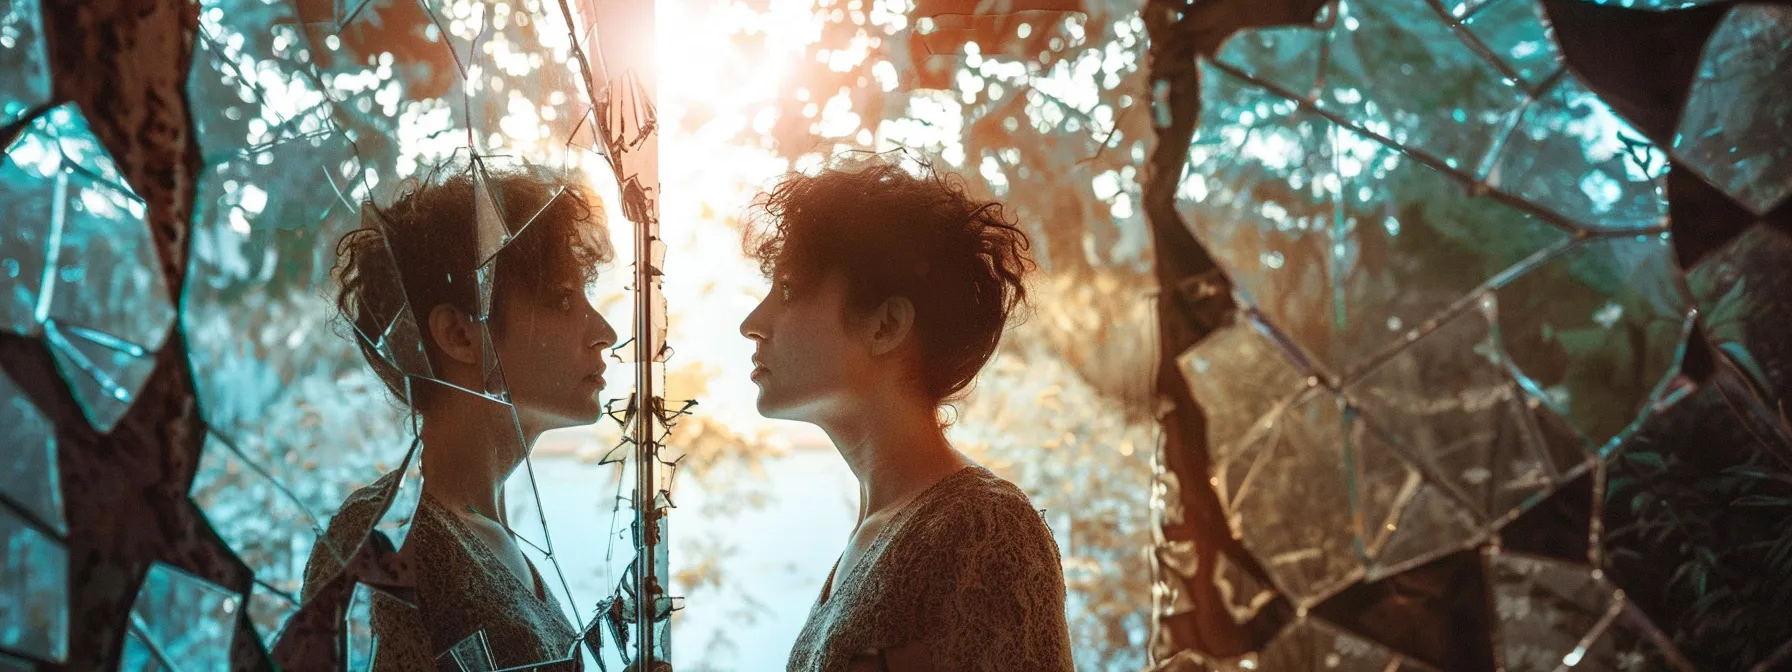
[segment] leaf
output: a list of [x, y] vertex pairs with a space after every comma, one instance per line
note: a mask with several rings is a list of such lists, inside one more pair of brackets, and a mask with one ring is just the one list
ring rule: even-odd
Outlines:
[[1736, 499], [1731, 502], [1731, 506], [1748, 507], [1792, 507], [1792, 498], [1763, 495], [1748, 495]]

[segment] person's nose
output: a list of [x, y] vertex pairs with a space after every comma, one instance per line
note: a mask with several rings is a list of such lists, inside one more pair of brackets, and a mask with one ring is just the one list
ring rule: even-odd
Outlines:
[[762, 300], [747, 316], [740, 325], [739, 331], [745, 337], [755, 341], [764, 341], [769, 332], [766, 326], [767, 318], [767, 300]]
[[607, 349], [614, 345], [618, 339], [617, 333], [612, 326], [603, 315], [595, 310], [592, 310], [593, 322], [587, 342], [588, 347], [595, 349]]

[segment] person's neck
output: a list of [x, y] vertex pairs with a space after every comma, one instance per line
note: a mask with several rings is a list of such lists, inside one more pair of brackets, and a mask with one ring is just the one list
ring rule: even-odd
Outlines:
[[909, 395], [889, 394], [854, 405], [860, 407], [821, 424], [859, 482], [861, 496], [860, 521], [904, 504], [940, 480], [972, 464], [949, 444], [937, 419], [937, 406]]
[[536, 437], [527, 433], [520, 436], [510, 406], [468, 395], [457, 394], [431, 410], [423, 419], [420, 435], [422, 445], [423, 491], [443, 505], [457, 512], [473, 512], [508, 527], [502, 507], [504, 484], [528, 452]]

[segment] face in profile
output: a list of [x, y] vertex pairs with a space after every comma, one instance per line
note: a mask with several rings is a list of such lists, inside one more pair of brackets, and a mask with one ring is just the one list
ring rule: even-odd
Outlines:
[[815, 423], [839, 409], [840, 403], [862, 392], [871, 377], [871, 353], [847, 305], [844, 280], [835, 275], [804, 286], [781, 279], [741, 324], [741, 333], [755, 343], [752, 379], [759, 389], [757, 407], [762, 416]]
[[594, 423], [603, 412], [599, 395], [606, 382], [604, 356], [618, 338], [612, 326], [593, 307], [579, 285], [566, 283], [539, 291], [505, 292], [502, 316], [492, 335], [510, 397], [524, 430], [536, 432]]

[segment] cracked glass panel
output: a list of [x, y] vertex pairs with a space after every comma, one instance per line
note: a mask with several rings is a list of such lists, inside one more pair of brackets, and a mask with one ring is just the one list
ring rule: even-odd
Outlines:
[[1366, 539], [1386, 525], [1393, 502], [1414, 474], [1338, 395], [1319, 388], [1300, 395], [1274, 418], [1250, 483], [1232, 502], [1232, 522], [1237, 535], [1260, 560], [1280, 588], [1300, 605], [1311, 605], [1362, 576]]
[[0, 125], [10, 124], [27, 114], [31, 108], [44, 104], [50, 99], [52, 82], [40, 4], [39, 0], [9, 0], [0, 11], [0, 56]]
[[1556, 669], [1561, 665], [1574, 666], [1585, 653], [1583, 641], [1596, 637], [1600, 628], [1622, 611], [1624, 603], [1621, 595], [1614, 597], [1613, 589], [1597, 576], [1596, 570], [1551, 560], [1489, 550], [1485, 555], [1496, 630], [1496, 655], [1508, 669]]
[[1468, 292], [1520, 272], [1570, 237], [1561, 228], [1489, 196], [1476, 196], [1461, 180], [1368, 137], [1297, 108], [1296, 104], [1214, 68], [1204, 76], [1205, 110], [1190, 151], [1190, 172], [1180, 188], [1178, 207], [1263, 319], [1285, 333], [1322, 367], [1340, 375], [1359, 369], [1438, 313], [1461, 303]]
[[[1565, 64], [1552, 37], [1550, 28], [1544, 20], [1541, 5], [1531, 0], [1493, 0], [1471, 8], [1460, 22], [1493, 57], [1493, 65], [1505, 75], [1522, 82], [1527, 91], [1544, 84], [1558, 73]], [[1464, 38], [1464, 42], [1479, 52], [1478, 46]]]
[[1709, 38], [1674, 140], [1674, 155], [1756, 213], [1765, 213], [1792, 194], [1792, 147], [1783, 141], [1792, 130], [1792, 102], [1783, 93], [1792, 88], [1792, 8], [1750, 4], [1734, 8]]
[[1253, 665], [1238, 664], [1231, 669], [1289, 670], [1337, 670], [1347, 672], [1384, 672], [1392, 670], [1405, 670], [1415, 672], [1429, 668], [1387, 648], [1317, 618], [1306, 617], [1289, 626], [1268, 643], [1256, 657]]
[[1271, 335], [1247, 313], [1240, 313], [1233, 322], [1205, 339], [1180, 357], [1179, 361], [1194, 398], [1209, 410], [1206, 416], [1212, 459], [1217, 463], [1227, 462], [1230, 444], [1238, 440], [1270, 410], [1302, 389], [1306, 377], [1287, 357]]
[[1759, 427], [1785, 426], [1784, 432], [1792, 435], [1792, 425], [1784, 421], [1792, 402], [1787, 391], [1788, 376], [1772, 364], [1792, 358], [1792, 345], [1788, 345], [1783, 327], [1773, 317], [1792, 307], [1792, 266], [1784, 262], [1792, 256], [1792, 237], [1762, 226], [1753, 226], [1688, 273], [1687, 280], [1709, 342], [1723, 358], [1724, 368], [1745, 383], [1750, 393], [1735, 398], [1737, 408], [1755, 417]]
[[1672, 372], [1685, 329], [1687, 309], [1683, 279], [1674, 267], [1672, 244], [1666, 233], [1588, 239], [1496, 289], [1500, 338], [1524, 386], [1595, 445], [1603, 445], [1635, 421]]
[[1606, 622], [1597, 636], [1583, 643], [1564, 657], [1564, 666], [1571, 658], [1575, 661], [1571, 667], [1595, 670], [1671, 670], [1675, 672], [1690, 672], [1695, 669], [1675, 648], [1667, 636], [1656, 628], [1638, 609], [1626, 603], [1620, 612]]
[[95, 428], [106, 432], [117, 421], [147, 377], [175, 314], [145, 223], [145, 205], [123, 180], [79, 111], [67, 104], [38, 116], [7, 150], [6, 192], [16, 231], [4, 239], [5, 286], [7, 321], [11, 329], [26, 335], [42, 335], [50, 345], [58, 366]]
[[1383, 430], [1403, 454], [1421, 466], [1433, 484], [1458, 498], [1483, 523], [1498, 521], [1535, 502], [1552, 489], [1559, 475], [1558, 465], [1552, 464], [1523, 393], [1509, 374], [1509, 365], [1496, 328], [1497, 310], [1490, 296], [1485, 296], [1349, 384], [1345, 390], [1376, 426]]
[[[305, 564], [324, 525], [286, 484], [276, 480], [267, 466], [247, 459], [235, 446], [211, 434], [206, 443], [190, 494], [214, 529], [255, 575], [255, 585], [248, 601], [251, 623], [269, 644], [299, 604]], [[354, 548], [331, 548], [324, 551], [342, 558]]]
[[54, 428], [9, 377], [0, 374], [0, 445], [8, 446], [10, 455], [0, 467], [0, 502], [59, 535], [67, 534], [64, 512]]
[[[1688, 548], [1662, 556], [1636, 547], [1653, 530], [1708, 524], [1720, 540], [1751, 538], [1749, 511], [1675, 521], [1695, 493], [1672, 493], [1670, 483], [1744, 488], [1759, 506], [1784, 505], [1778, 482], [1792, 445], [1784, 409], [1784, 321], [1777, 318], [1789, 242], [1773, 223], [1739, 226], [1687, 274], [1676, 263], [1673, 234], [1704, 235], [1668, 218], [1668, 154], [1619, 113], [1673, 113], [1633, 109], [1658, 83], [1619, 82], [1565, 56], [1543, 4], [1526, 0], [1365, 5], [1328, 2], [1311, 24], [1243, 29], [1201, 63], [1201, 115], [1176, 192], [1177, 210], [1266, 333], [1286, 335], [1288, 358], [1241, 357], [1217, 366], [1213, 354], [1240, 337], [1233, 324], [1178, 359], [1208, 422], [1212, 483], [1234, 531], [1297, 605], [1353, 579], [1392, 580], [1444, 554], [1472, 548], [1569, 480], [1592, 472], [1595, 497], [1610, 505], [1556, 541], [1592, 534], [1592, 560], [1637, 582], [1633, 607], [1592, 569], [1494, 550], [1487, 557], [1497, 638], [1495, 665], [1507, 669], [1683, 669], [1689, 667], [1663, 631], [1697, 644], [1711, 660], [1760, 659], [1770, 654], [1695, 634], [1694, 620], [1709, 617], [1725, 563], [1758, 566], [1760, 558]], [[1792, 192], [1784, 167], [1778, 82], [1786, 76], [1784, 13], [1779, 7], [1749, 6], [1731, 11], [1652, 15], [1612, 13], [1671, 32], [1721, 17], [1694, 78], [1671, 155], [1754, 213], [1768, 213]], [[1266, 414], [1265, 393], [1228, 394], [1286, 383], [1290, 362], [1306, 360], [1319, 384], [1342, 390], [1341, 431], [1300, 460], [1289, 446], [1314, 396]], [[1735, 426], [1692, 440], [1690, 415], [1708, 410]], [[1527, 517], [1522, 534], [1584, 517]], [[1619, 3], [1662, 12], [1700, 3]], [[1766, 642], [1775, 628], [1751, 621], [1739, 626]], [[1658, 629], [1642, 613], [1679, 619]], [[1767, 603], [1764, 594], [1745, 592], [1752, 609]], [[1336, 566], [1299, 569], [1300, 557]], [[1624, 104], [1605, 103], [1590, 81]], [[1338, 561], [1349, 548], [1359, 565]]]
[[67, 654], [69, 633], [67, 552], [63, 544], [48, 533], [14, 514], [10, 508], [0, 506], [0, 538], [5, 542], [5, 553], [0, 565], [0, 621], [7, 625], [0, 629], [0, 647], [46, 661], [57, 662], [64, 660]]
[[1527, 105], [1483, 170], [1482, 180], [1489, 186], [1578, 227], [1599, 230], [1643, 230], [1666, 226], [1665, 176], [1668, 167], [1665, 154], [1614, 111], [1573, 74], [1567, 72], [1555, 80], [1554, 86]]
[[[1321, 110], [1351, 120], [1370, 134], [1391, 140], [1417, 154], [1430, 157], [1453, 169], [1470, 169], [1486, 154], [1492, 141], [1526, 100], [1516, 81], [1458, 38], [1452, 27], [1452, 20], [1440, 15], [1425, 0], [1402, 0], [1390, 3], [1339, 2], [1330, 45], [1329, 59], [1317, 103]], [[1421, 78], [1435, 83], [1438, 70], [1451, 73], [1445, 86], [1413, 86]], [[1421, 64], [1433, 68], [1429, 74], [1421, 70]]]
[[236, 593], [166, 564], [158, 562], [152, 564], [135, 597], [130, 615], [129, 631], [144, 645], [139, 649], [129, 649], [120, 669], [225, 669], [229, 667], [230, 644], [241, 604]]
[[1214, 59], [1235, 67], [1248, 76], [1276, 86], [1300, 98], [1313, 96], [1320, 79], [1321, 58], [1326, 52], [1331, 33], [1319, 28], [1292, 26], [1269, 28], [1243, 33], [1228, 41]]

